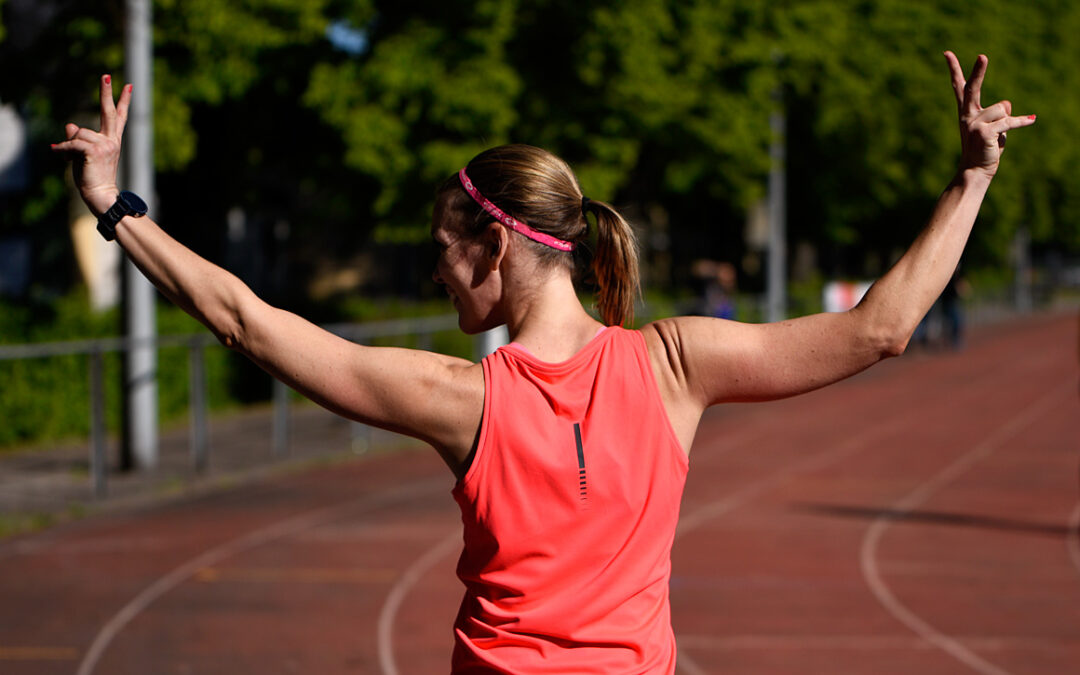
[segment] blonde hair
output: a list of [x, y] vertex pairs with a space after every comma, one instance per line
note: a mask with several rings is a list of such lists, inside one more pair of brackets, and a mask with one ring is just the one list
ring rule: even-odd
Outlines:
[[[500, 209], [540, 232], [574, 244], [574, 252], [561, 251], [531, 240], [524, 240], [542, 263], [548, 265], [564, 265], [576, 272], [590, 271], [597, 288], [597, 308], [605, 325], [623, 325], [633, 320], [634, 302], [639, 293], [638, 247], [635, 235], [626, 220], [611, 206], [603, 202], [585, 200], [577, 179], [567, 163], [548, 151], [528, 145], [514, 144], [495, 147], [475, 156], [466, 167], [468, 177], [479, 192]], [[475, 235], [493, 220], [466, 192], [455, 174], [445, 182], [437, 193], [447, 214], [458, 213], [467, 231]], [[590, 245], [586, 212], [594, 214], [597, 226], [594, 251]]]

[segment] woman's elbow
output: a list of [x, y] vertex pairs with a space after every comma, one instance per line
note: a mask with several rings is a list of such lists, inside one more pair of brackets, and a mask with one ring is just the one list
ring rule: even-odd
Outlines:
[[914, 332], [914, 326], [909, 319], [905, 317], [901, 308], [872, 301], [873, 298], [869, 292], [864, 299], [847, 313], [854, 326], [853, 330], [859, 335], [868, 349], [880, 360], [901, 356], [905, 351]]
[[249, 316], [253, 308], [250, 302], [239, 301], [231, 303], [223, 303], [204, 314], [204, 323], [222, 345], [232, 350], [245, 354], [250, 353]]
[[222, 345], [231, 350], [244, 353], [246, 341], [243, 333], [241, 321], [214, 320], [208, 320], [206, 324], [208, 328], [218, 341]]
[[905, 352], [913, 332], [905, 329], [899, 322], [891, 321], [882, 321], [863, 313], [859, 312], [857, 307], [852, 313], [862, 326], [860, 331], [869, 350], [880, 360], [901, 356]]
[[872, 322], [872, 326], [869, 332], [875, 349], [880, 360], [901, 356], [905, 352], [913, 332], [905, 329], [899, 322], [891, 321], [885, 322]]
[[886, 340], [882, 344], [879, 352], [882, 360], [889, 358], [898, 357], [904, 354], [909, 343], [910, 339], [910, 335], [898, 335]]

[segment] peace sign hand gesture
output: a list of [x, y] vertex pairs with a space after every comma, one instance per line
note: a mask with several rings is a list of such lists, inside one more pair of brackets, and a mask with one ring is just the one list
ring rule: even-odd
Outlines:
[[95, 216], [99, 216], [112, 206], [119, 192], [116, 181], [122, 137], [132, 96], [132, 85], [126, 85], [123, 89], [118, 102], [114, 102], [110, 75], [103, 75], [100, 82], [101, 120], [101, 130], [97, 131], [68, 123], [65, 128], [68, 140], [51, 146], [54, 151], [64, 153], [73, 163], [74, 180], [81, 196]]
[[1037, 116], [1033, 115], [1018, 117], [1011, 116], [1012, 104], [1006, 99], [983, 109], [980, 102], [981, 88], [989, 59], [984, 55], [979, 55], [972, 69], [970, 78], [966, 80], [957, 58], [953, 52], [947, 50], [944, 54], [950, 69], [954, 91], [956, 96], [960, 124], [962, 151], [961, 170], [973, 169], [983, 173], [990, 179], [996, 173], [1006, 142], [1007, 130], [1033, 125]]

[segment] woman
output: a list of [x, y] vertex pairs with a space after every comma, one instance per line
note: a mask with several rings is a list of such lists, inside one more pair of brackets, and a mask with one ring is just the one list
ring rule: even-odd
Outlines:
[[[946, 52], [961, 120], [962, 162], [923, 231], [906, 254], [849, 313], [815, 315], [763, 326], [699, 317], [666, 318], [634, 331], [624, 329], [637, 289], [636, 245], [627, 223], [608, 205], [585, 199], [569, 167], [547, 152], [526, 146], [505, 146], [482, 153], [440, 188], [431, 233], [441, 252], [433, 278], [444, 285], [468, 334], [505, 324], [513, 342], [478, 364], [422, 351], [358, 346], [263, 302], [234, 276], [196, 256], [138, 213], [137, 199], [118, 199], [116, 169], [131, 93], [127, 86], [114, 106], [109, 76], [101, 78], [101, 132], [67, 125], [68, 140], [53, 147], [74, 159], [76, 182], [84, 200], [139, 268], [163, 293], [206, 325], [221, 340], [291, 386], [340, 415], [423, 439], [438, 451], [458, 479], [453, 493], [464, 514], [465, 547], [457, 570], [467, 589], [455, 627], [454, 672], [596, 673], [673, 673], [676, 653], [668, 609], [669, 556], [689, 452], [701, 414], [711, 404], [789, 397], [835, 382], [903, 351], [912, 332], [953, 273], [1003, 150], [1007, 131], [1034, 123], [1035, 117], [1013, 117], [1007, 100], [983, 109], [979, 95], [988, 60], [980, 55], [967, 82], [953, 53]], [[599, 322], [583, 309], [573, 288], [576, 252], [588, 236], [587, 213], [595, 215]]]

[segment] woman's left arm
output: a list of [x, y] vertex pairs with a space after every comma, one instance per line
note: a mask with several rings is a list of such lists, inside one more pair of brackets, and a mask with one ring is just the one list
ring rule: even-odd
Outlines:
[[672, 417], [693, 417], [706, 407], [721, 402], [777, 399], [816, 389], [859, 372], [882, 359], [901, 354], [914, 331], [955, 270], [984, 197], [999, 164], [1008, 131], [1033, 124], [1036, 116], [1011, 117], [1011, 102], [1003, 101], [984, 108], [980, 104], [981, 87], [987, 66], [987, 57], [980, 55], [967, 81], [953, 53], [946, 52], [959, 112], [962, 147], [960, 170], [941, 196], [928, 223], [904, 256], [872, 287], [858, 306], [845, 313], [820, 314], [769, 324], [743, 324], [715, 319], [684, 317], [656, 322], [645, 329], [655, 368]]

